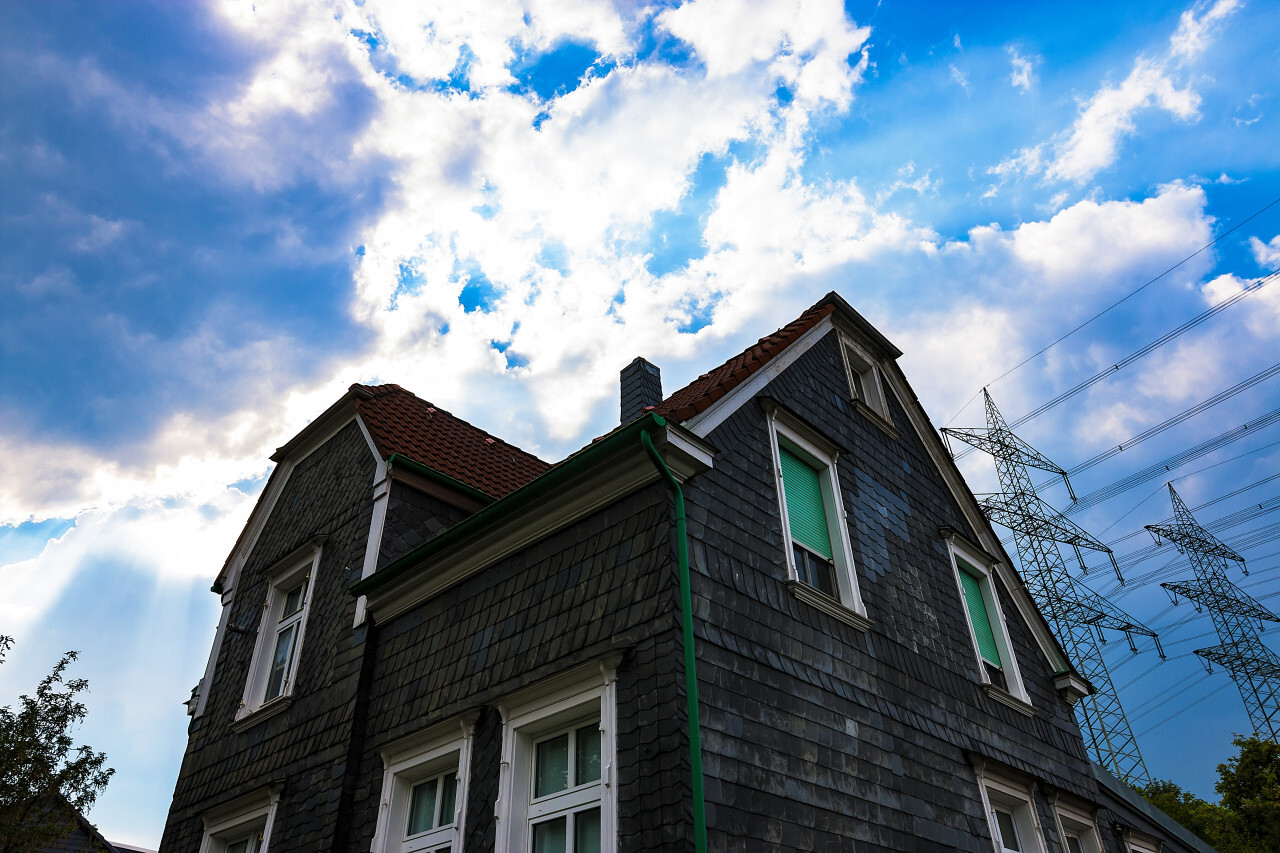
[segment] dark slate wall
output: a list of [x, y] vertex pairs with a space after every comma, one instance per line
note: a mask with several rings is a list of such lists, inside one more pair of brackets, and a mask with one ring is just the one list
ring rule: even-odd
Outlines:
[[359, 679], [363, 632], [353, 632], [354, 602], [347, 590], [353, 578], [347, 568], [362, 565], [370, 522], [375, 459], [354, 422], [305, 459], [291, 474], [238, 582], [229, 622], [256, 630], [268, 585], [262, 571], [316, 533], [327, 533], [308, 615], [292, 705], [282, 713], [238, 734], [229, 729], [242, 697], [255, 637], [228, 632], [223, 642], [204, 715], [194, 721], [160, 848], [166, 852], [197, 851], [202, 833], [201, 812], [278, 780], [286, 781], [275, 822], [275, 836], [290, 838], [296, 849], [329, 850], [341, 800], [340, 778], [350, 740], [351, 702]]
[[1037, 713], [1029, 718], [989, 698], [983, 690], [956, 582], [939, 526], [948, 525], [976, 539], [894, 396], [889, 394], [890, 415], [903, 434], [896, 440], [853, 409], [836, 337], [829, 334], [763, 391], [844, 449], [837, 465], [859, 587], [874, 626], [864, 633], [798, 600], [788, 591], [782, 532], [765, 414], [755, 400], [742, 407], [708, 437], [718, 449], [714, 468], [687, 484], [694, 566], [699, 669], [713, 849], [756, 850], [762, 842], [790, 849], [914, 850], [930, 848], [990, 850], [989, 835], [968, 753], [984, 755], [1087, 796], [1094, 788], [1071, 710], [1054, 692], [1049, 667], [1004, 589], [998, 590], [1018, 662]]
[[401, 556], [471, 514], [434, 496], [394, 480], [391, 485], [387, 509], [377, 563], [378, 568]]
[[[499, 775], [501, 721], [494, 705], [512, 691], [614, 650], [624, 652], [618, 671], [617, 734], [620, 850], [680, 849], [690, 832], [685, 812], [688, 800], [687, 740], [678, 631], [678, 593], [669, 494], [656, 483], [490, 567], [391, 622], [377, 627], [377, 650], [368, 707], [367, 737], [356, 776], [347, 850], [368, 850], [376, 824], [383, 768], [379, 752], [390, 741], [469, 710], [478, 711], [467, 808], [466, 848], [469, 852], [494, 849], [493, 813]], [[308, 849], [282, 839], [279, 851]]]

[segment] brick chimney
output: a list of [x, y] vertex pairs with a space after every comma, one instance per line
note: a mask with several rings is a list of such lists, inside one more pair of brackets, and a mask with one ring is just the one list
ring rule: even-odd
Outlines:
[[641, 357], [637, 357], [620, 372], [620, 403], [621, 423], [625, 424], [641, 416], [646, 408], [658, 406], [662, 399], [661, 377], [659, 368]]

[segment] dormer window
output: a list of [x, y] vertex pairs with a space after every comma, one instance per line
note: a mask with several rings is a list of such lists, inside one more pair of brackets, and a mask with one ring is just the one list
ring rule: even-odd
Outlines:
[[867, 411], [881, 419], [887, 424], [891, 423], [877, 363], [870, 354], [851, 339], [841, 335], [841, 348], [850, 389], [850, 395], [856, 407], [861, 406]]
[[267, 706], [282, 708], [293, 693], [321, 549], [322, 537], [317, 537], [285, 557], [265, 572], [268, 584], [243, 699], [236, 716], [237, 721]]

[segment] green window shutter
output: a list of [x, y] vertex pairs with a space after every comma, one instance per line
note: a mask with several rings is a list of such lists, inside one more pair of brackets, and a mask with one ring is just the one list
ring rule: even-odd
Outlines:
[[790, 532], [792, 539], [828, 559], [833, 559], [831, 541], [823, 499], [819, 472], [787, 450], [779, 447], [783, 481]]
[[967, 571], [962, 561], [959, 574], [971, 622], [981, 657], [989, 663], [997, 667], [1002, 667], [1000, 655], [991, 625], [990, 619], [982, 592], [979, 578]]

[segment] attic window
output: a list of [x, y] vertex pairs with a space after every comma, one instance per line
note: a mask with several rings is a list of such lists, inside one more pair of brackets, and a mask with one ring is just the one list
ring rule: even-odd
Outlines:
[[891, 423], [881, 381], [880, 373], [875, 360], [864, 349], [847, 337], [841, 336], [841, 346], [851, 397], [857, 407], [862, 407], [887, 423]]

